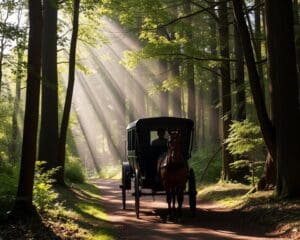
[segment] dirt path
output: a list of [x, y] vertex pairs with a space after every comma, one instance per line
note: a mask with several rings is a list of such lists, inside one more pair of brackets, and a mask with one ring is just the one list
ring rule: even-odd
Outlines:
[[187, 205], [188, 197], [185, 197], [185, 202], [182, 223], [171, 223], [165, 221], [166, 211], [166, 207], [165, 197], [155, 197], [155, 201], [150, 197], [142, 197], [140, 203], [140, 219], [136, 219], [134, 209], [134, 204], [133, 197], [129, 196], [126, 210], [121, 210], [121, 192], [119, 188], [120, 181], [114, 180], [105, 180], [100, 179], [92, 181], [100, 188], [106, 210], [109, 215], [109, 219], [115, 228], [120, 239], [129, 240], [148, 240], [152, 239], [159, 240], [163, 240], [170, 239], [175, 240], [179, 239], [198, 240], [223, 240], [227, 239], [246, 240], [281, 239], [264, 233], [264, 229], [257, 224], [246, 221], [246, 216], [242, 213], [219, 208], [212, 205], [199, 202], [197, 205], [197, 212], [196, 217], [192, 218]]

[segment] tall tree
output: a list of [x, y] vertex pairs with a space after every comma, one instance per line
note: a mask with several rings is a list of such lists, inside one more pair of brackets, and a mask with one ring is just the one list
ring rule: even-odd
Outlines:
[[29, 28], [30, 26], [29, 35], [28, 51], [27, 74], [26, 101], [25, 111], [24, 126], [23, 136], [22, 153], [18, 189], [14, 208], [13, 210], [13, 214], [17, 214], [26, 212], [27, 216], [35, 211], [32, 203], [33, 193], [34, 167], [36, 159], [36, 151], [39, 108], [41, 65], [42, 19], [42, 5], [40, 0], [28, 0], [29, 8]]
[[273, 87], [274, 117], [275, 129], [267, 115], [261, 92], [257, 70], [255, 66], [253, 54], [251, 47], [249, 33], [243, 15], [242, 3], [238, 0], [233, 0], [235, 14], [238, 24], [243, 43], [248, 70], [251, 88], [255, 105], [260, 123], [265, 142], [271, 155], [277, 162], [277, 192], [279, 196], [288, 198], [300, 196], [299, 176], [300, 166], [297, 155], [298, 153], [299, 145], [295, 140], [300, 133], [299, 124], [299, 117], [298, 86], [295, 50], [292, 1], [266, 1], [267, 39], [268, 56], [270, 63], [270, 77]]
[[243, 11], [243, 0], [232, 0], [233, 4], [235, 17], [237, 24], [240, 37], [242, 42], [244, 53], [245, 58], [248, 71], [250, 86], [252, 94], [257, 115], [265, 142], [270, 153], [273, 158], [276, 159], [276, 155], [275, 134], [275, 129], [268, 115], [260, 82], [260, 78], [256, 67], [254, 55], [252, 46], [250, 36], [244, 16]]
[[[159, 94], [160, 104], [159, 109], [160, 107], [160, 114], [163, 116], [168, 116], [169, 114], [169, 95], [168, 91], [161, 91]], [[164, 59], [160, 59], [159, 62], [159, 73], [160, 77], [159, 77], [161, 85], [167, 78], [167, 74], [168, 64], [166, 60]]]
[[[181, 106], [181, 93], [182, 89], [181, 86], [178, 86], [173, 90], [172, 95], [172, 104], [173, 116], [177, 117], [181, 117], [182, 113]], [[175, 59], [170, 65], [171, 77], [177, 79], [174, 81], [179, 81], [180, 75], [180, 64], [179, 59]]]
[[58, 92], [57, 57], [57, 0], [44, 0], [43, 5], [43, 27], [42, 60], [42, 93], [41, 120], [39, 142], [39, 160], [46, 161], [45, 170], [50, 169], [57, 166], [58, 148]]
[[10, 154], [12, 161], [16, 161], [17, 157], [18, 157], [19, 153], [18, 145], [19, 135], [18, 116], [20, 112], [21, 90], [21, 80], [23, 77], [23, 60], [25, 49], [25, 47], [26, 43], [25, 43], [27, 36], [26, 32], [22, 30], [21, 23], [22, 12], [23, 10], [24, 4], [22, 1], [18, 7], [17, 18], [17, 29], [19, 30], [20, 34], [16, 38], [16, 45], [17, 63], [15, 75], [16, 77], [16, 81], [15, 94], [13, 111], [12, 118], [12, 140], [10, 148]]
[[[186, 82], [187, 80], [188, 96], [188, 118], [193, 119], [191, 120], [196, 121], [196, 114], [195, 93], [195, 74], [194, 65], [193, 61], [189, 60], [188, 59], [186, 66], [187, 77]], [[188, 25], [187, 29], [185, 33], [188, 43], [187, 55], [189, 52], [193, 47], [192, 48], [193, 42], [193, 32], [188, 28], [191, 28], [193, 24], [192, 19], [193, 18], [188, 18], [187, 21]], [[184, 3], [184, 10], [186, 15], [188, 15], [192, 13], [191, 2], [190, 0], [185, 0]]]
[[[218, 70], [216, 66], [214, 66], [211, 73], [210, 90], [210, 99], [209, 120], [209, 130], [210, 142], [214, 144], [219, 143], [220, 139], [219, 132], [219, 108], [216, 106], [218, 105], [220, 100], [219, 93], [219, 85]], [[217, 24], [216, 19], [211, 19], [209, 25], [210, 29], [209, 30], [211, 38], [210, 43], [209, 49], [212, 56], [213, 57], [217, 58]], [[213, 5], [213, 3], [210, 4]]]
[[261, 0], [255, 0], [255, 10], [254, 14], [255, 18], [254, 17], [255, 23], [255, 45], [256, 51], [255, 49], [256, 55], [256, 61], [259, 62], [258, 66], [258, 72], [261, 79], [261, 83], [263, 91], [264, 94], [264, 89], [265, 89], [264, 85], [263, 66], [262, 62], [261, 64], [262, 56], [262, 50], [261, 43], [262, 39], [261, 22], [261, 4], [262, 4]]
[[234, 37], [234, 48], [236, 60], [237, 60], [235, 64], [235, 73], [236, 95], [236, 101], [237, 109], [236, 118], [238, 121], [242, 121], [246, 119], [246, 99], [245, 86], [244, 65], [244, 60], [242, 44], [241, 43], [236, 26], [235, 24]]
[[57, 175], [57, 179], [58, 183], [64, 185], [64, 170], [66, 150], [66, 145], [67, 133], [69, 121], [71, 106], [73, 94], [75, 78], [76, 51], [78, 33], [79, 23], [79, 14], [80, 0], [73, 0], [73, 21], [72, 23], [73, 27], [71, 41], [70, 45], [69, 62], [68, 83], [65, 102], [60, 130], [58, 159], [58, 165], [60, 168]]
[[[227, 138], [229, 134], [229, 130], [231, 122], [231, 88], [230, 69], [230, 65], [228, 60], [229, 58], [229, 29], [228, 12], [227, 1], [220, 0], [219, 5], [219, 27], [220, 55], [225, 60], [221, 62], [220, 70], [221, 76], [221, 86], [222, 92], [221, 90], [222, 100], [222, 111], [223, 135], [223, 139]], [[223, 154], [223, 159], [222, 178], [225, 180], [229, 180], [231, 177], [229, 164], [233, 161], [232, 156], [227, 149], [226, 144], [224, 144], [222, 152]]]
[[[270, 183], [274, 181], [273, 176], [273, 172], [275, 164], [272, 160], [276, 158], [275, 130], [275, 127], [269, 117], [267, 111], [263, 93], [261, 86], [260, 76], [256, 67], [252, 45], [251, 46], [250, 34], [247, 27], [243, 12], [243, 2], [240, 0], [233, 0], [234, 13], [242, 43], [245, 55], [244, 54], [248, 71], [250, 85], [256, 111], [257, 115], [260, 125], [263, 137], [268, 149], [270, 155], [267, 159], [265, 166], [264, 174], [260, 180], [258, 186], [259, 189], [263, 189]], [[272, 106], [274, 106], [273, 92], [271, 87], [271, 98]], [[270, 72], [270, 78], [272, 76], [272, 72]]]
[[274, 109], [276, 132], [276, 148], [277, 170], [277, 192], [280, 197], [300, 197], [300, 183], [299, 174], [300, 170], [299, 157], [299, 144], [296, 140], [300, 133], [299, 121], [300, 123], [299, 100], [298, 84], [297, 73], [297, 67], [293, 18], [293, 4], [291, 0], [287, 1], [276, 1], [266, 0], [265, 6], [266, 10], [267, 30], [267, 40], [268, 56], [270, 59], [270, 64], [271, 80], [273, 84], [274, 92]]

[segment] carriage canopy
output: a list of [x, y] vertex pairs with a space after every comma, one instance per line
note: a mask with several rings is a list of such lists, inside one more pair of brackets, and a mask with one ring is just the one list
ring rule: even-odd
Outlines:
[[156, 133], [159, 129], [163, 129], [168, 132], [173, 131], [179, 131], [183, 139], [184, 146], [183, 147], [185, 156], [188, 157], [190, 153], [192, 142], [192, 136], [194, 125], [193, 120], [185, 118], [165, 117], [155, 117], [153, 118], [143, 118], [128, 124], [127, 128], [128, 138], [128, 150], [135, 150], [140, 153], [142, 153], [144, 149], [150, 146], [152, 140], [157, 137]]

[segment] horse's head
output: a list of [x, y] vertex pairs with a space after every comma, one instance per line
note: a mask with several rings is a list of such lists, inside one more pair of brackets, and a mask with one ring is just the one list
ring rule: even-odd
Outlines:
[[182, 142], [181, 135], [179, 131], [172, 131], [174, 132], [169, 132], [170, 137], [168, 145], [169, 153], [172, 159], [172, 161], [176, 162], [178, 161], [182, 161]]

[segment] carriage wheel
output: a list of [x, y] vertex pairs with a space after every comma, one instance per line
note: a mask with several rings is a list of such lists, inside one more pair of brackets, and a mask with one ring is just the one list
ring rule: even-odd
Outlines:
[[139, 183], [139, 171], [137, 170], [135, 170], [135, 207], [136, 217], [139, 218], [139, 214], [140, 202], [140, 198]]
[[123, 210], [127, 209], [126, 208], [126, 178], [125, 180], [126, 176], [125, 169], [123, 165], [122, 170], [122, 202]]
[[196, 188], [195, 177], [194, 170], [191, 168], [189, 172], [188, 188], [189, 200], [190, 209], [191, 211], [193, 216], [195, 216], [196, 212], [196, 199], [197, 193]]

